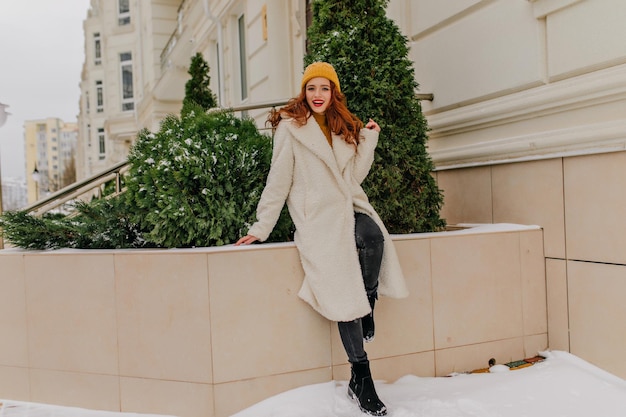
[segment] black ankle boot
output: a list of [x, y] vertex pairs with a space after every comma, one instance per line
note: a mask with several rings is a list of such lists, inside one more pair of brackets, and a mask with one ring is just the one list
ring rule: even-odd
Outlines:
[[361, 411], [369, 415], [376, 416], [384, 416], [388, 413], [386, 407], [381, 401], [376, 393], [369, 366], [369, 361], [365, 361], [354, 363], [352, 365], [351, 378], [348, 389], [348, 394], [352, 399], [356, 401]]
[[361, 323], [362, 325], [364, 342], [367, 343], [373, 341], [375, 333], [374, 312], [374, 308], [377, 297], [377, 291], [368, 296], [369, 303], [372, 311], [367, 315], [361, 318]]

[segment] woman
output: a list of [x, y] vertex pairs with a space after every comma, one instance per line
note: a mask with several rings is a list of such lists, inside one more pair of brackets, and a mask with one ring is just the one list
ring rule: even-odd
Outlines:
[[266, 185], [257, 208], [257, 221], [236, 244], [248, 244], [266, 239], [274, 227], [286, 200], [296, 231], [294, 237], [305, 275], [299, 296], [325, 317], [338, 323], [339, 332], [352, 369], [348, 393], [365, 413], [377, 416], [386, 415], [386, 407], [377, 396], [363, 343], [374, 338], [373, 310], [378, 294], [399, 298], [408, 294], [395, 249], [388, 233], [361, 186], [373, 162], [380, 126], [370, 119], [363, 130], [363, 123], [347, 109], [336, 72], [329, 63], [317, 62], [307, 66], [302, 78], [300, 95], [290, 100], [285, 107], [270, 114], [268, 121], [275, 129], [272, 162]]

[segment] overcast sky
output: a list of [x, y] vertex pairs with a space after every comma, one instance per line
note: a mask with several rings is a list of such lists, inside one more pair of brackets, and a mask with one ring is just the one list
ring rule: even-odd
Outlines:
[[2, 178], [15, 177], [23, 178], [27, 175], [25, 167], [23, 129], [24, 121], [56, 117], [66, 122], [75, 122], [79, 111], [79, 85], [84, 55], [84, 37], [82, 25], [89, 8], [90, 0], [0, 0], [0, 102], [9, 106], [6, 110], [11, 114], [0, 130], [0, 149]]

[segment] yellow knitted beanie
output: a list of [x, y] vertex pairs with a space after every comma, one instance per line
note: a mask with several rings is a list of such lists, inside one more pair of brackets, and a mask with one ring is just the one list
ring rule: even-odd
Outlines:
[[323, 77], [328, 79], [334, 83], [337, 89], [340, 93], [340, 85], [339, 80], [334, 68], [331, 64], [324, 62], [315, 62], [306, 67], [304, 72], [301, 83], [302, 90], [308, 82], [312, 79], [318, 77]]

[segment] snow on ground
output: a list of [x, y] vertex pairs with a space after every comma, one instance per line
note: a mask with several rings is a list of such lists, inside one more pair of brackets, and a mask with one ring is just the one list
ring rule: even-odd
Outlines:
[[109, 411], [93, 410], [76, 407], [61, 406], [39, 403], [26, 402], [7, 400], [0, 400], [0, 417], [174, 417], [170, 416], [152, 414], [124, 413]]
[[[626, 381], [608, 373], [566, 352], [555, 351], [542, 353], [547, 359], [530, 367], [511, 371], [498, 364], [493, 370], [499, 372], [476, 374], [461, 374], [448, 377], [421, 377], [407, 375], [392, 383], [376, 381], [377, 392], [389, 409], [389, 417], [626, 417]], [[347, 381], [333, 381], [299, 388], [272, 397], [230, 417], [360, 417], [364, 416], [347, 396]], [[164, 417], [150, 414], [120, 413], [6, 400], [0, 400], [0, 417]]]
[[[420, 377], [408, 375], [391, 384], [376, 380], [378, 394], [388, 407], [390, 417], [600, 417], [626, 417], [626, 381], [602, 370], [569, 353], [558, 351], [541, 353], [547, 360], [523, 369], [479, 374], [462, 374], [449, 377]], [[236, 414], [231, 417], [364, 417], [355, 404], [346, 395], [347, 381], [331, 381], [331, 382], [302, 387], [272, 397]]]

